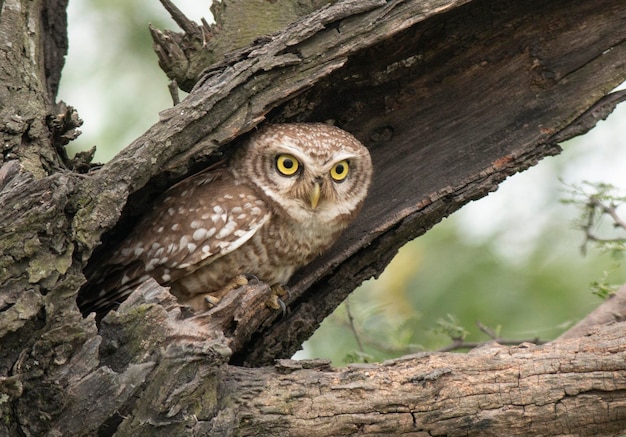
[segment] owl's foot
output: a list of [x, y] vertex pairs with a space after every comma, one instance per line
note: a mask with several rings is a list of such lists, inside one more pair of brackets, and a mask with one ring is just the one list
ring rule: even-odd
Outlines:
[[286, 313], [286, 306], [284, 302], [279, 298], [284, 296], [289, 295], [289, 291], [287, 287], [277, 283], [278, 284], [273, 284], [270, 288], [271, 294], [266, 302], [266, 306], [272, 309], [276, 310], [281, 309], [284, 316]]
[[206, 294], [203, 298], [206, 309], [210, 309], [218, 305], [221, 300], [221, 298], [211, 295]]
[[238, 275], [232, 279], [221, 289], [219, 291], [208, 294], [203, 295], [202, 297], [205, 308], [205, 310], [211, 309], [218, 305], [224, 295], [225, 295], [230, 291], [240, 287], [246, 285], [254, 280], [258, 280], [255, 276], [251, 275]]
[[238, 276], [243, 276], [247, 281], [248, 284], [257, 284], [261, 282], [258, 277], [253, 274], [249, 273], [247, 273]]

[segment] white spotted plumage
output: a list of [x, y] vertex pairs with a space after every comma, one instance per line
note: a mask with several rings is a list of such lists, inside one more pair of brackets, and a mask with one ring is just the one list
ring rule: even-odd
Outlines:
[[[181, 303], [201, 309], [199, 296], [218, 293], [233, 277], [243, 274], [253, 275], [270, 284], [285, 284], [297, 268], [303, 266], [329, 247], [357, 214], [365, 198], [371, 178], [372, 168], [369, 153], [353, 136], [333, 126], [301, 123], [293, 124], [271, 125], [253, 135], [224, 167], [204, 171], [182, 181], [168, 190], [164, 197], [119, 246], [104, 268], [95, 269], [88, 284], [79, 294], [79, 304], [84, 313], [106, 310], [124, 298], [141, 282], [151, 277], [168, 286]], [[277, 162], [279, 156], [287, 156], [292, 169], [298, 170], [291, 174], [282, 173]], [[344, 173], [334, 178], [330, 174], [337, 169]]]

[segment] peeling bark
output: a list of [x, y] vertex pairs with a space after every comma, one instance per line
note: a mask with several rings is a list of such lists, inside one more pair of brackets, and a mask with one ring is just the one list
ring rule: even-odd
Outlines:
[[[608, 91], [626, 79], [626, 8], [620, 0], [566, 1], [341, 1], [305, 17], [275, 35], [258, 40], [192, 79], [196, 87], [182, 103], [162, 113], [160, 121], [102, 168], [82, 175], [71, 171], [61, 148], [79, 122], [69, 107], [53, 105], [65, 38], [62, 18], [64, 1], [0, 1], [0, 134], [4, 143], [0, 176], [0, 418], [0, 435], [203, 435], [335, 435], [344, 433], [525, 435], [538, 434], [618, 435], [626, 429], [623, 407], [624, 347], [621, 323], [598, 329], [591, 334], [540, 347], [486, 348], [469, 355], [429, 354], [366, 368], [329, 369], [322, 363], [280, 361], [275, 368], [259, 367], [291, 355], [329, 313], [363, 280], [380, 273], [401, 245], [465, 204], [495, 189], [504, 178], [560, 151], [558, 143], [587, 130], [624, 97]], [[208, 314], [192, 315], [152, 280], [144, 284], [97, 328], [94, 317], [81, 318], [75, 300], [86, 264], [106, 255], [160, 190], [235, 148], [241, 137], [263, 122], [331, 120], [358, 137], [372, 152], [376, 173], [370, 196], [358, 221], [330, 252], [300, 272], [291, 285], [287, 315], [276, 314], [261, 305], [269, 290], [261, 284], [236, 290]]]

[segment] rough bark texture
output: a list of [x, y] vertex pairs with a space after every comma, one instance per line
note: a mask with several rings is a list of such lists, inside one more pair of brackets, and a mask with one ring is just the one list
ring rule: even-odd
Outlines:
[[275, 33], [298, 19], [336, 0], [272, 0], [224, 0], [211, 3], [211, 10], [215, 23], [210, 25], [205, 21], [200, 25], [190, 20], [169, 0], [160, 0], [163, 5], [184, 32], [180, 33], [169, 30], [158, 30], [151, 25], [150, 29], [155, 42], [154, 47], [162, 70], [186, 92], [191, 90], [206, 68], [215, 63], [223, 61], [226, 54], [246, 46], [260, 37]]
[[[0, 420], [0, 435], [203, 435], [335, 435], [339, 433], [486, 434], [619, 435], [626, 427], [623, 404], [625, 348], [621, 323], [600, 329], [587, 336], [541, 347], [484, 349], [469, 356], [434, 354], [369, 368], [297, 370], [318, 364], [282, 362], [275, 368], [243, 369], [234, 365], [262, 366], [291, 355], [355, 286], [381, 271], [404, 242], [419, 235], [451, 212], [495, 189], [505, 177], [561, 150], [557, 143], [587, 130], [624, 98], [624, 93], [605, 97], [613, 87], [626, 79], [626, 6], [621, 0], [565, 1], [410, 1], [356, 0], [335, 3], [232, 55], [194, 81], [194, 91], [102, 169], [84, 175], [68, 171], [62, 145], [74, 136], [79, 120], [69, 107], [53, 105], [65, 41], [63, 0], [6, 0], [0, 3], [0, 129], [4, 158], [0, 173]], [[299, 273], [291, 286], [287, 315], [273, 313], [261, 305], [268, 291], [262, 284], [237, 290], [207, 314], [194, 315], [179, 307], [170, 295], [153, 281], [144, 284], [97, 328], [93, 317], [81, 318], [75, 300], [85, 265], [105, 255], [159, 190], [210, 162], [263, 121], [330, 120], [359, 137], [371, 150], [376, 171], [372, 192], [358, 221], [329, 253]]]
[[[331, 369], [318, 362], [278, 361], [273, 369], [265, 368], [257, 372], [237, 367], [226, 367], [223, 381], [223, 391], [242, 393], [242, 398], [251, 400], [237, 405], [235, 414], [243, 419], [238, 423], [240, 434], [316, 436], [361, 435], [461, 436], [616, 435], [623, 433], [626, 416], [626, 364], [624, 360], [624, 324], [599, 329], [595, 335], [538, 347], [529, 343], [510, 348], [495, 344], [464, 354], [422, 354], [373, 365], [355, 365], [340, 369]], [[589, 359], [599, 360], [590, 368]], [[601, 412], [595, 408], [602, 404]]]
[[[278, 360], [273, 367], [245, 368], [226, 364], [234, 344], [221, 336], [236, 337], [235, 332], [216, 325], [216, 317], [205, 315], [189, 318], [181, 312], [171, 295], [152, 281], [141, 286], [120, 309], [103, 320], [101, 344], [91, 346], [86, 353], [95, 355], [99, 346], [102, 373], [89, 375], [75, 385], [75, 391], [110, 402], [85, 405], [82, 396], [71, 401], [56, 427], [63, 435], [84, 432], [100, 425], [102, 410], [116, 410], [108, 425], [122, 435], [145, 436], [160, 435], [289, 436], [394, 435], [428, 436], [441, 435], [526, 436], [530, 435], [579, 436], [622, 435], [626, 426], [626, 339], [623, 334], [626, 324], [616, 323], [586, 331], [585, 335], [541, 346], [527, 344], [511, 347], [492, 344], [465, 354], [441, 353], [423, 353], [379, 364], [358, 364], [336, 369], [323, 360]], [[255, 306], [262, 307], [264, 299], [249, 299], [250, 293], [242, 293], [226, 303], [246, 330]], [[80, 424], [72, 421], [78, 414], [81, 418]], [[140, 381], [141, 390], [131, 390]]]

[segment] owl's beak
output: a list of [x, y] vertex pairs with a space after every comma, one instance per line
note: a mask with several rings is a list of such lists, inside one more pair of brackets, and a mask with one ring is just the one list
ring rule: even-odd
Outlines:
[[312, 209], [315, 209], [318, 205], [321, 193], [321, 187], [319, 182], [315, 182], [313, 187], [310, 193], [310, 202]]

